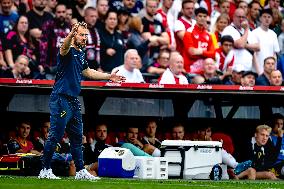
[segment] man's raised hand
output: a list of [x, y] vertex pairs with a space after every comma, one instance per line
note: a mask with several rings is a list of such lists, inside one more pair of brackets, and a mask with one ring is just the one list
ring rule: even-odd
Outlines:
[[75, 23], [72, 27], [72, 29], [70, 33], [71, 33], [72, 37], [76, 36], [77, 34], [78, 29], [79, 25], [79, 22]]

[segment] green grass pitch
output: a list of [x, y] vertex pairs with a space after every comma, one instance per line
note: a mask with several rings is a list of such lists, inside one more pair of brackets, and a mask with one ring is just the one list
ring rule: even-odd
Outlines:
[[98, 181], [89, 181], [75, 180], [71, 177], [67, 178], [63, 178], [60, 180], [50, 180], [44, 179], [40, 180], [35, 177], [28, 177], [6, 176], [0, 176], [0, 189], [186, 189], [206, 189], [210, 188], [221, 189], [237, 188], [242, 189], [277, 189], [284, 188], [284, 181], [281, 180], [277, 181], [236, 181], [232, 180], [224, 181], [211, 181], [203, 180], [205, 181], [185, 180], [148, 180], [126, 179], [120, 179], [104, 178]]

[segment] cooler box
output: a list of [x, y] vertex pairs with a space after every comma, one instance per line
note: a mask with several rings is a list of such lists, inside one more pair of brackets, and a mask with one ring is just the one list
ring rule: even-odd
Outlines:
[[116, 147], [111, 147], [104, 149], [101, 153], [98, 158], [98, 175], [102, 177], [112, 177], [129, 178], [133, 178], [134, 174], [135, 166], [135, 160], [134, 156], [130, 150], [128, 149]]
[[144, 179], [154, 179], [154, 169], [155, 171], [154, 159], [153, 157], [141, 156], [135, 156], [136, 164], [134, 175], [135, 178]]
[[136, 161], [136, 165], [135, 169], [134, 178], [145, 179], [168, 179], [168, 165], [167, 161], [165, 157], [153, 157], [139, 156], [135, 156]]
[[215, 141], [197, 141], [175, 140], [163, 140], [161, 148], [161, 156], [166, 158], [168, 162], [168, 176], [172, 178], [195, 179], [209, 179], [209, 175], [211, 171], [213, 166], [222, 162], [222, 154], [221, 156], [222, 143]]
[[154, 178], [157, 179], [168, 179], [168, 165], [167, 158], [163, 157], [153, 157], [154, 159], [155, 168], [154, 173]]

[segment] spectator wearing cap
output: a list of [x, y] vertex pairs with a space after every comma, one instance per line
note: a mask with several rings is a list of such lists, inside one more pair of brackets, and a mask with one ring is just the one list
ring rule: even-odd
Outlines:
[[183, 74], [182, 72], [184, 71], [184, 61], [182, 56], [177, 52], [172, 52], [170, 56], [169, 65], [169, 66], [159, 79], [159, 84], [188, 84], [188, 80], [187, 79]]
[[270, 85], [273, 86], [282, 86], [284, 85], [283, 81], [282, 74], [279, 70], [273, 70], [270, 75]]
[[252, 33], [256, 39], [260, 46], [260, 51], [256, 52], [255, 55], [255, 63], [253, 67], [253, 71], [257, 73], [258, 75], [263, 74], [264, 70], [263, 66], [265, 58], [273, 56], [274, 57], [276, 57], [276, 52], [277, 54], [280, 50], [278, 42], [277, 36], [269, 27], [272, 22], [272, 10], [270, 9], [263, 9], [260, 13], [260, 23], [261, 23], [259, 27], [252, 31]]
[[244, 71], [244, 66], [240, 64], [238, 65], [234, 65], [232, 71], [232, 77], [227, 80], [224, 82], [226, 86], [227, 85], [241, 85], [241, 78]]
[[247, 87], [251, 87], [255, 86], [255, 81], [258, 75], [255, 72], [251, 71], [246, 71], [244, 72], [243, 73], [241, 79], [241, 86]]
[[274, 69], [275, 70], [276, 65], [276, 61], [275, 57], [271, 56], [266, 58], [265, 57], [263, 68], [264, 66], [264, 71], [256, 80], [256, 85], [269, 86], [270, 84], [270, 80], [269, 82], [271, 74], [271, 73]]
[[239, 8], [234, 12], [233, 21], [230, 25], [226, 27], [222, 33], [222, 36], [229, 35], [231, 35], [234, 40], [234, 47], [233, 49], [235, 56], [234, 64], [239, 65], [237, 64], [242, 64], [244, 67], [245, 71], [251, 70], [252, 69], [253, 57], [253, 53], [257, 51], [259, 51], [259, 45], [252, 34], [251, 34], [244, 10], [240, 8]]
[[218, 64], [218, 69], [223, 72], [226, 72], [229, 68], [232, 69], [234, 63], [235, 55], [234, 57], [234, 52], [232, 51], [234, 43], [234, 39], [229, 35], [226, 35], [221, 38], [221, 46], [216, 51], [215, 58], [217, 66]]

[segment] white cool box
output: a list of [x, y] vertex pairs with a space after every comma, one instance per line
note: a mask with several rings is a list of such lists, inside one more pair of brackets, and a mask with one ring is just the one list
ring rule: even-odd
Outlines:
[[222, 157], [221, 153], [222, 147], [222, 143], [215, 141], [193, 141], [171, 140], [163, 140], [161, 148], [161, 152], [162, 156], [166, 158], [168, 162], [168, 176], [172, 178], [195, 179], [208, 179], [213, 166], [222, 162]]
[[153, 157], [139, 156], [135, 156], [136, 162], [136, 164], [134, 176], [135, 178], [144, 179], [168, 179], [168, 164], [166, 158], [162, 157]]
[[166, 179], [169, 177], [173, 178], [194, 179], [208, 179], [213, 166], [222, 163], [222, 157], [221, 152], [223, 143], [215, 141], [192, 141], [170, 140], [166, 140], [162, 142], [161, 151], [162, 157], [156, 157], [134, 156], [130, 150], [124, 148], [110, 147], [103, 150], [98, 159], [98, 163], [99, 171], [98, 169], [99, 176], [128, 178], [155, 179]]

